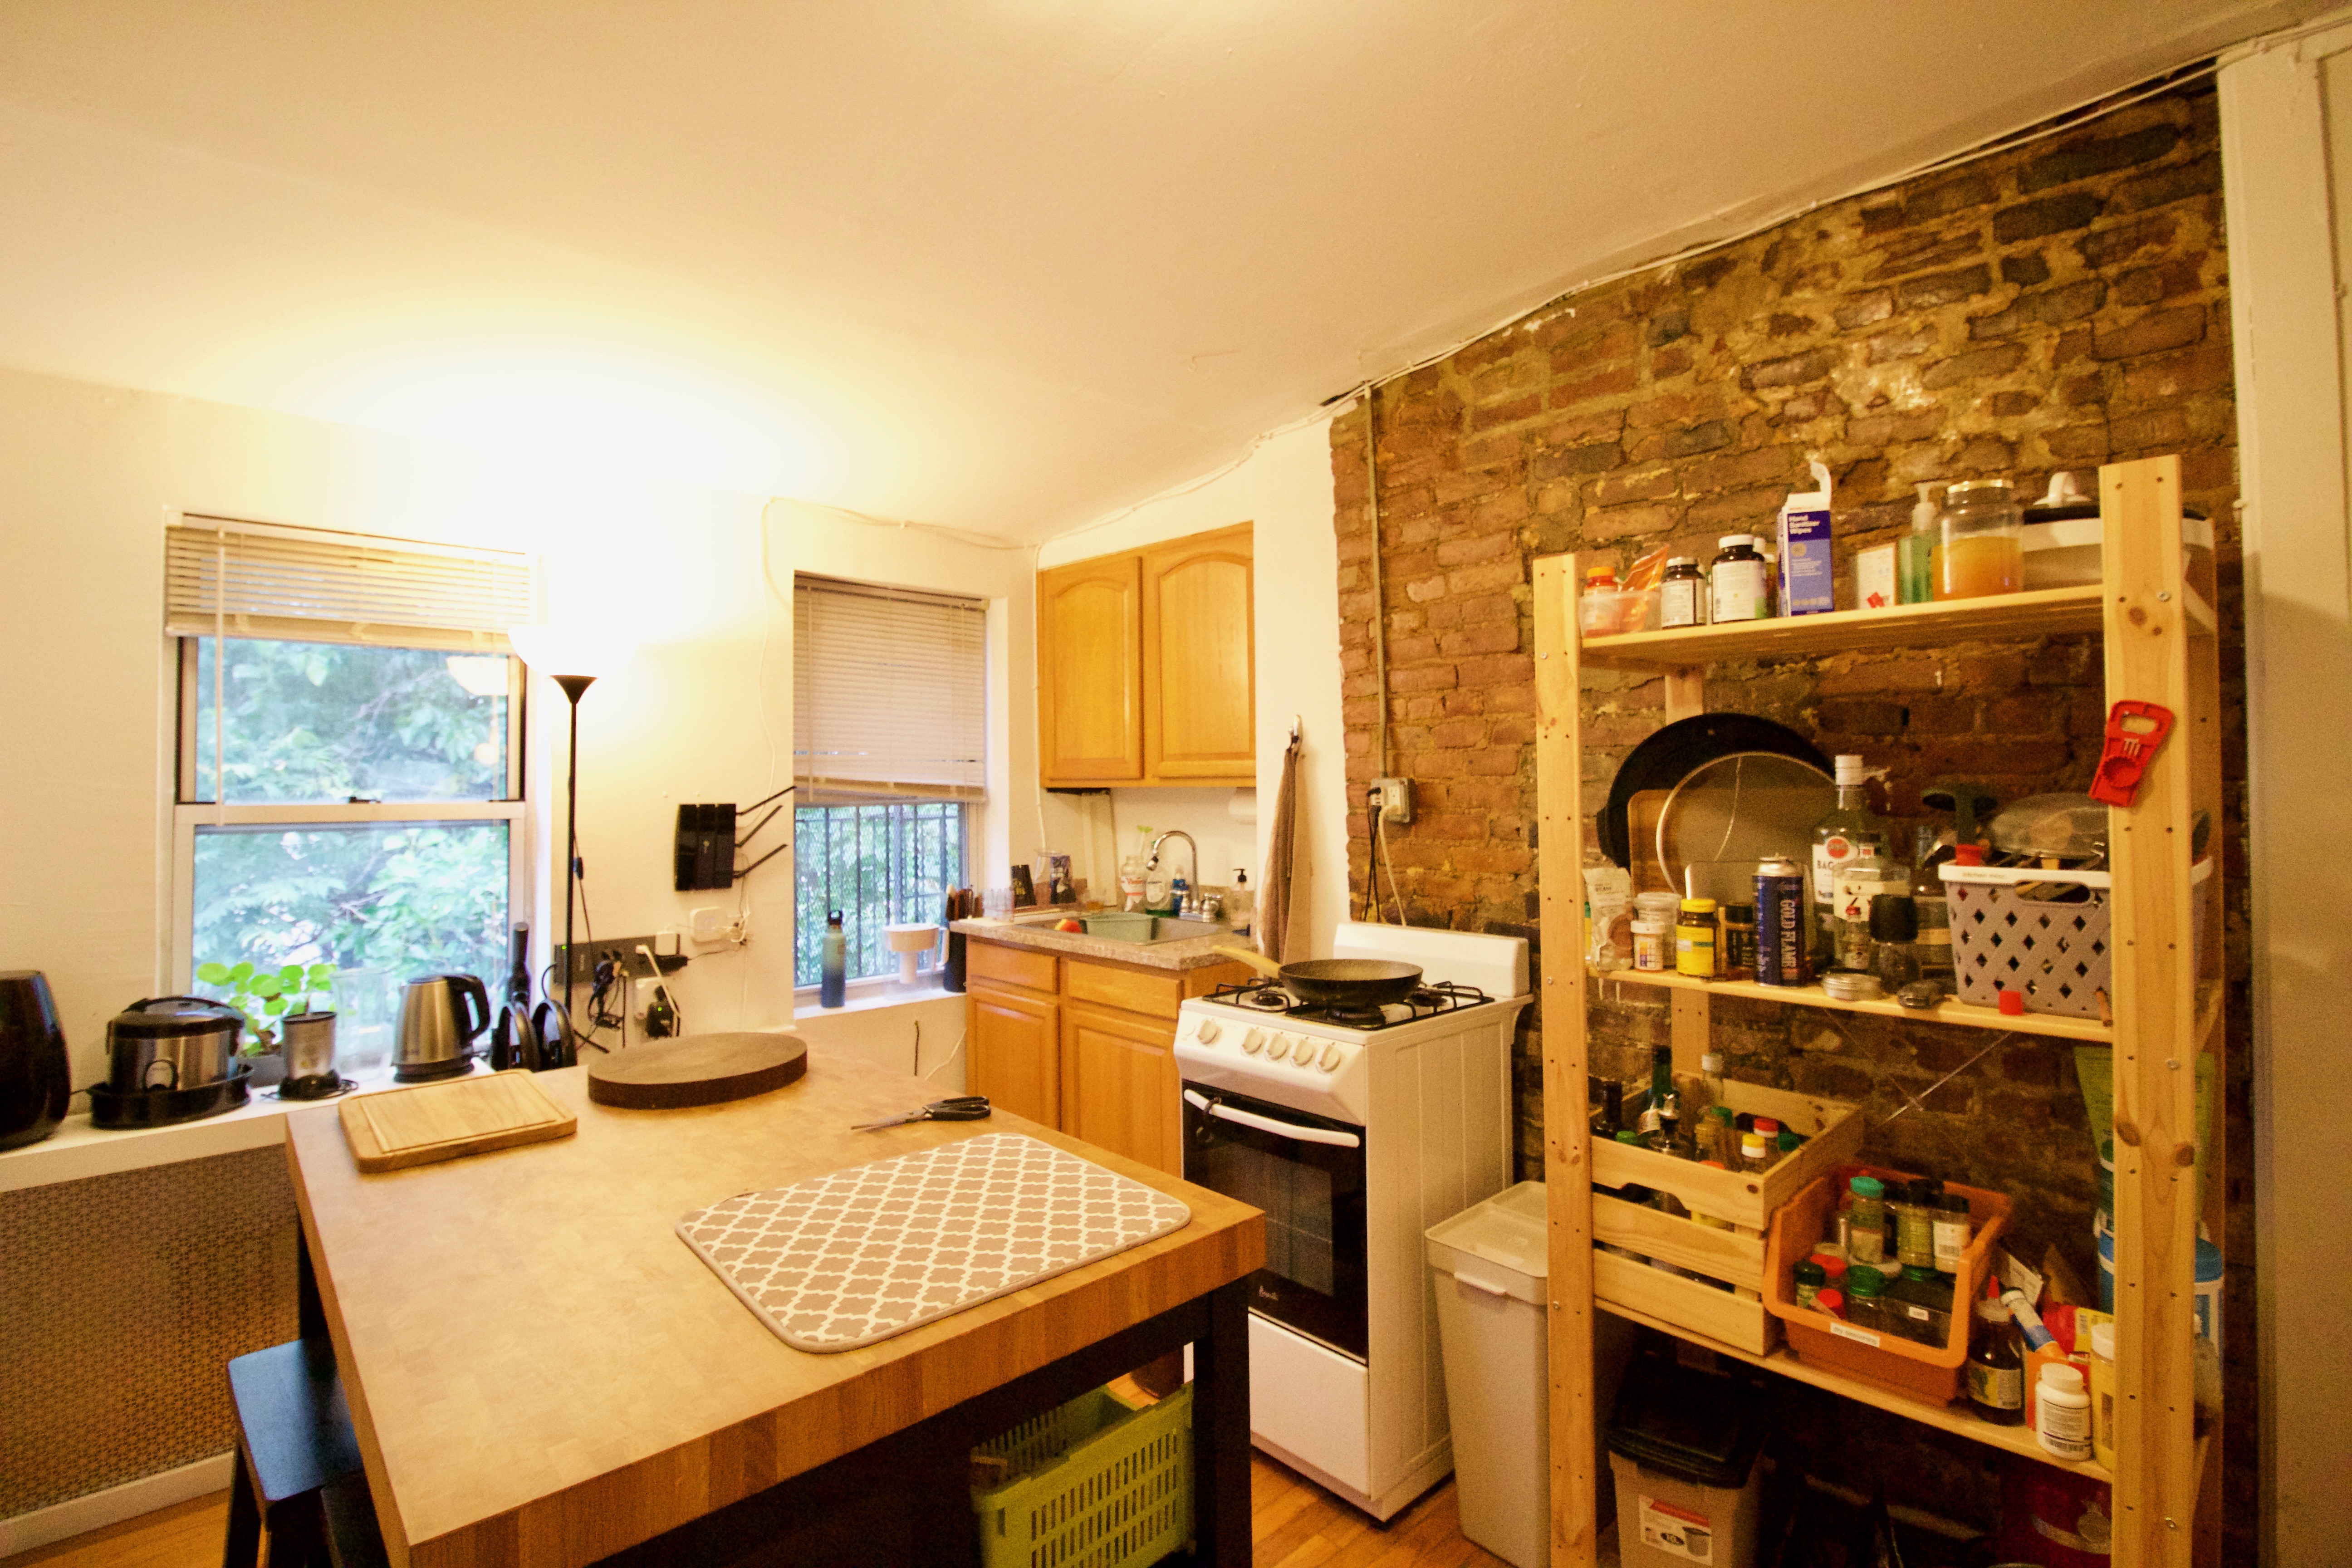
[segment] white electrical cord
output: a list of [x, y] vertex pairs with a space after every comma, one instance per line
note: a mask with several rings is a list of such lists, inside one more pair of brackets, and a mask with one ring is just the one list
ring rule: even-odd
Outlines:
[[1388, 880], [1396, 912], [1396, 923], [1402, 926], [1407, 924], [1400, 889], [1387, 847], [1386, 824], [1387, 816], [1384, 807], [1375, 813], [1375, 837], [1383, 868]]

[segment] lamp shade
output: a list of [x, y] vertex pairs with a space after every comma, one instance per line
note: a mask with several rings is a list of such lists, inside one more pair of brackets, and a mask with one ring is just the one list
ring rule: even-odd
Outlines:
[[541, 625], [511, 628], [508, 636], [516, 654], [536, 672], [551, 677], [572, 676], [593, 679], [604, 676], [626, 663], [635, 651], [635, 641], [623, 634], [591, 626], [563, 625]]

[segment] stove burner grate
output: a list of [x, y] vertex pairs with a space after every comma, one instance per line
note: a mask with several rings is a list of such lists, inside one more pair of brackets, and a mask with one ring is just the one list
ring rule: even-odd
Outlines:
[[1493, 998], [1477, 988], [1448, 982], [1419, 986], [1400, 1002], [1384, 1006], [1318, 1006], [1297, 1002], [1273, 979], [1221, 984], [1204, 999], [1281, 1015], [1305, 1022], [1318, 1022], [1362, 1031], [1372, 1031], [1491, 1002]]

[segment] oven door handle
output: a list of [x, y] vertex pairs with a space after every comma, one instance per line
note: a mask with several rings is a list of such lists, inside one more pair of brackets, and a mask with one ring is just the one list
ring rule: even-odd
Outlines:
[[1231, 1107], [1220, 1101], [1214, 1101], [1189, 1088], [1181, 1092], [1185, 1101], [1206, 1113], [1259, 1131], [1299, 1141], [1347, 1148], [1361, 1148], [1361, 1139], [1358, 1134], [1320, 1128], [1300, 1126]]

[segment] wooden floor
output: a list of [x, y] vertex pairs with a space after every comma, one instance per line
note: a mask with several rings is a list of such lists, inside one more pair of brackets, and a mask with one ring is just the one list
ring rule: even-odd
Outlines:
[[[1382, 1527], [1287, 1468], [1254, 1453], [1252, 1505], [1256, 1568], [1504, 1568], [1504, 1562], [1460, 1535], [1454, 1482], [1448, 1479]], [[224, 1491], [10, 1558], [2, 1568], [218, 1568], [225, 1530], [227, 1494]], [[1604, 1543], [1603, 1564], [1615, 1564], [1613, 1531]]]

